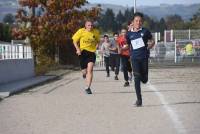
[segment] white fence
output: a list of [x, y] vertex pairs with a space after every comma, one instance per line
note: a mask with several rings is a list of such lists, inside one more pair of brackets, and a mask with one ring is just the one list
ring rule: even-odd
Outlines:
[[189, 29], [187, 30], [165, 30], [164, 35], [164, 40], [165, 44], [167, 42], [174, 42], [176, 38], [177, 39], [180, 40], [178, 39], [187, 40], [200, 39], [200, 29], [195, 30]]
[[12, 40], [12, 43], [8, 44], [10, 43], [1, 43], [0, 41], [0, 60], [13, 59], [32, 59], [32, 51], [31, 46], [22, 44], [14, 44]]
[[99, 49], [98, 51], [97, 49], [96, 54], [96, 61], [95, 66], [98, 67], [104, 67], [104, 59]]
[[32, 51], [30, 46], [28, 45], [23, 45], [24, 43], [20, 41], [12, 41], [12, 43], [10, 43], [0, 42], [0, 80], [0, 84], [16, 81], [28, 78], [35, 76], [34, 69], [34, 62], [32, 56]]

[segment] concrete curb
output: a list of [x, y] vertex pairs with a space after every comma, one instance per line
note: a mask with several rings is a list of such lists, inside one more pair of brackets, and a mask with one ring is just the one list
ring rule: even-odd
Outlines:
[[24, 91], [24, 90], [29, 88], [34, 87], [43, 83], [53, 80], [57, 79], [60, 76], [37, 76], [39, 77], [35, 77], [24, 80], [18, 81], [11, 83], [5, 84], [0, 86], [0, 98], [2, 98], [2, 99], [10, 96], [11, 95]]
[[23, 92], [24, 90], [32, 88], [42, 84], [45, 84], [46, 83], [57, 79], [72, 72], [72, 70], [68, 70], [63, 72], [62, 72], [58, 74], [57, 74], [54, 72], [53, 76], [50, 72], [48, 75], [40, 76], [38, 76], [30, 78], [23, 80], [13, 82], [4, 84], [2, 85], [0, 85], [0, 100], [8, 97], [17, 93]]

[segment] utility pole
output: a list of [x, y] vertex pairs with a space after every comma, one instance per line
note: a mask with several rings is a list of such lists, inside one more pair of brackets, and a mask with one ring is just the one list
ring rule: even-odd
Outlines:
[[134, 13], [136, 13], [136, 0], [134, 0]]

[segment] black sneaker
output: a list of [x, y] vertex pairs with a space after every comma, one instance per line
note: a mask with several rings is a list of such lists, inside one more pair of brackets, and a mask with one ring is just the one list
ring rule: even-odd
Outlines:
[[124, 84], [124, 88], [125, 87], [129, 86], [129, 82], [125, 82]]
[[135, 104], [135, 106], [140, 107], [142, 106], [142, 100], [137, 100]]
[[110, 73], [109, 75], [108, 73], [106, 77], [110, 77]]
[[119, 76], [115, 76], [114, 80], [115, 78], [115, 80], [119, 80], [118, 77]]
[[84, 80], [86, 78], [86, 74], [83, 74], [82, 78], [83, 77]]
[[92, 94], [91, 90], [92, 89], [88, 88], [84, 91], [88, 94]]

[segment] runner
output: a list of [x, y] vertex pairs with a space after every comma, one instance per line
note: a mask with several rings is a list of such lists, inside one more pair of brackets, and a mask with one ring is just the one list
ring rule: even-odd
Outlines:
[[114, 79], [117, 80], [119, 80], [118, 76], [119, 74], [120, 58], [120, 57], [118, 53], [117, 40], [119, 35], [117, 34], [119, 33], [114, 33], [113, 36], [113, 40], [111, 41], [110, 52], [110, 58], [111, 68], [114, 72], [115, 70], [115, 75]]
[[129, 86], [129, 82], [128, 71], [130, 67], [129, 64], [131, 63], [129, 62], [130, 56], [129, 47], [126, 40], [126, 35], [127, 31], [126, 29], [122, 29], [121, 31], [121, 35], [118, 38], [118, 48], [122, 64], [123, 71], [125, 83], [124, 82], [124, 87], [125, 87]]
[[104, 40], [101, 46], [101, 51], [103, 55], [104, 59], [105, 66], [106, 68], [107, 77], [110, 77], [109, 64], [110, 66], [110, 50], [109, 49], [111, 45], [109, 41], [109, 39], [108, 35], [104, 35]]
[[136, 106], [142, 106], [142, 99], [140, 82], [147, 83], [148, 79], [148, 60], [150, 53], [149, 49], [151, 49], [154, 45], [154, 41], [151, 32], [147, 29], [142, 27], [143, 21], [143, 14], [141, 13], [135, 13], [133, 19], [132, 24], [133, 22], [133, 28], [127, 34], [127, 41], [131, 49], [131, 56], [133, 71], [134, 75], [135, 87], [137, 97]]
[[85, 28], [81, 28], [74, 34], [72, 38], [73, 39], [74, 47], [75, 45], [77, 55], [79, 56], [81, 69], [83, 74], [83, 77], [86, 78], [86, 86], [87, 86], [85, 90], [87, 94], [92, 94], [92, 93], [91, 89], [90, 89], [93, 77], [93, 67], [96, 60], [96, 56], [95, 52], [98, 45], [100, 39], [100, 35], [98, 30], [93, 28], [93, 23], [91, 20], [87, 20], [85, 23]]

